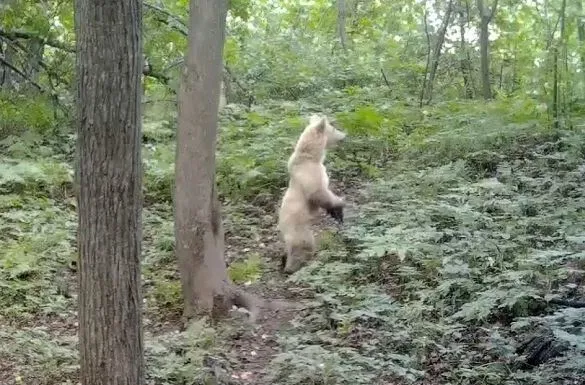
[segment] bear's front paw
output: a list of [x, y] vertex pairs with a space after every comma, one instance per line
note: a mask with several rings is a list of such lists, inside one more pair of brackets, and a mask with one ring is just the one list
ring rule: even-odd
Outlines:
[[338, 205], [340, 206], [335, 206], [330, 208], [326, 210], [329, 215], [340, 223], [343, 223], [343, 215], [344, 217], [343, 210], [343, 205]]

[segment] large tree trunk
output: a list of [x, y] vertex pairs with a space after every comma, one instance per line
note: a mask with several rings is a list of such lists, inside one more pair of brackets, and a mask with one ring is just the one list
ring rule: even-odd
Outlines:
[[141, 102], [142, 42], [141, 34], [142, 4], [137, 0], [75, 0], [75, 27], [77, 39], [77, 124], [78, 128], [77, 157], [78, 206], [79, 210], [78, 231], [79, 265], [79, 322], [80, 328], [81, 384], [86, 385], [136, 385], [144, 383], [143, 343], [141, 310], [142, 304], [140, 265], [142, 226]]
[[497, 10], [498, 0], [495, 0], [491, 10], [485, 5], [483, 0], [476, 0], [480, 18], [480, 61], [482, 84], [483, 96], [486, 101], [492, 98], [490, 74], [489, 41], [489, 25]]

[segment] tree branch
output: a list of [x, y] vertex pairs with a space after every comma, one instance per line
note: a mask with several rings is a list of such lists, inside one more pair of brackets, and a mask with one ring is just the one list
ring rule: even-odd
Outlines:
[[188, 37], [188, 28], [185, 22], [167, 10], [146, 2], [143, 2], [143, 6], [161, 14], [166, 16], [179, 24], [181, 27], [172, 24], [167, 20], [157, 18], [157, 22], [158, 21], [162, 23], [165, 24], [171, 28], [174, 29], [183, 35]]
[[391, 86], [388, 80], [383, 68], [380, 69], [380, 70], [384, 81], [387, 86], [391, 89]]
[[[28, 52], [16, 39], [28, 39], [26, 40], [36, 39], [40, 40], [42, 44], [74, 54], [76, 49], [65, 44], [41, 37], [33, 33], [30, 33], [18, 31], [7, 31], [0, 28], [0, 37], [4, 37], [6, 39], [12, 44], [24, 51]], [[153, 78], [166, 85], [170, 79], [167, 75], [153, 70], [150, 66], [146, 66], [143, 70], [143, 75]], [[23, 74], [19, 73], [17, 69], [2, 59], [3, 64], [22, 76]], [[43, 62], [39, 62], [39, 64], [46, 72], [55, 76], [55, 74], [48, 70], [48, 66]], [[29, 79], [25, 76], [25, 80], [29, 81]]]
[[[0, 28], [0, 36], [5, 38], [23, 50], [27, 51], [18, 43], [17, 39], [27, 39], [25, 40], [37, 39], [43, 44], [70, 53], [75, 53], [75, 48], [59, 41], [47, 38], [35, 33], [20, 31], [8, 31]], [[186, 23], [178, 17], [167, 10], [146, 2], [142, 2], [144, 6], [158, 13], [166, 16], [178, 24], [170, 23], [169, 20], [157, 19], [160, 22], [175, 30], [184, 36], [188, 36], [188, 29]], [[155, 71], [150, 65], [143, 68], [143, 75], [150, 77], [168, 86], [170, 78], [163, 73]], [[2, 58], [2, 64], [14, 71], [32, 84], [37, 88], [42, 89], [39, 85], [31, 81], [27, 76]], [[47, 66], [43, 61], [38, 63], [48, 74], [50, 72]]]
[[483, 0], [476, 0], [476, 5], [478, 8], [481, 19], [482, 17], [483, 19], [485, 11], [484, 6]]
[[497, 10], [498, 4], [498, 0], [495, 0], [493, 5], [489, 14], [488, 23], [491, 22], [491, 21], [495, 14]]
[[44, 93], [48, 92], [47, 91], [37, 83], [25, 74], [24, 72], [17, 68], [7, 61], [5, 59], [3, 55], [0, 55], [0, 64], [8, 68], [20, 76], [25, 80], [27, 81], [40, 91]]
[[[60, 77], [60, 76], [51, 69], [49, 67], [44, 61], [39, 59], [37, 63], [47, 74], [50, 81], [52, 77], [57, 80], [58, 84], [66, 84]], [[26, 54], [30, 54], [29, 50], [24, 46], [19, 41], [15, 40], [6, 39], [6, 43], [16, 48], [22, 52]], [[54, 92], [54, 87], [51, 81], [51, 86]]]
[[144, 63], [142, 73], [145, 76], [147, 76], [155, 79], [166, 85], [168, 85], [170, 78], [166, 75], [162, 73], [156, 72], [152, 67], [147, 58], [145, 56], [144, 60]]
[[40, 40], [42, 44], [65, 51], [70, 53], [74, 53], [75, 49], [61, 42], [44, 37], [38, 34], [20, 31], [7, 31], [0, 28], [0, 36], [4, 37], [12, 41], [16, 39], [36, 39]]

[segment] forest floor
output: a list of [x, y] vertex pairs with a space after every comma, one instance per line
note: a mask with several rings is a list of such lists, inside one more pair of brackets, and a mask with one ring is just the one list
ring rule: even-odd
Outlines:
[[[255, 253], [263, 257], [263, 272], [260, 279], [247, 287], [247, 291], [267, 300], [284, 300], [293, 306], [264, 310], [251, 327], [238, 327], [237, 323], [241, 323], [241, 318], [231, 322], [232, 326], [240, 331], [227, 344], [228, 354], [232, 369], [231, 377], [235, 384], [249, 384], [266, 385], [274, 383], [269, 379], [265, 379], [268, 365], [274, 357], [282, 351], [278, 341], [278, 335], [284, 330], [289, 328], [289, 324], [299, 312], [299, 309], [305, 310], [310, 309], [313, 295], [309, 289], [287, 282], [288, 275], [281, 272], [280, 267], [284, 246], [280, 240], [276, 226], [271, 222], [263, 224], [258, 222], [260, 239], [254, 239], [238, 237], [233, 241], [227, 236], [228, 260], [234, 260], [238, 254]], [[346, 217], [359, 206], [360, 191], [363, 182], [359, 180], [343, 183], [331, 181], [332, 190], [347, 199]], [[341, 226], [323, 212], [314, 220], [314, 232], [318, 243], [322, 231], [334, 231]], [[261, 206], [267, 212], [257, 217], [275, 218], [279, 202], [267, 202]]]
[[[173, 250], [174, 239], [171, 197], [173, 150], [170, 129], [145, 126], [145, 154], [145, 193], [143, 259], [145, 350], [148, 385], [224, 384], [291, 385], [314, 384], [372, 385], [405, 384], [576, 384], [585, 382], [585, 309], [548, 303], [549, 299], [575, 299], [584, 298], [585, 224], [585, 135], [582, 129], [552, 130], [532, 124], [512, 123], [518, 112], [488, 114], [481, 105], [476, 112], [465, 110], [465, 116], [436, 118], [437, 130], [396, 156], [388, 167], [369, 162], [376, 137], [362, 149], [353, 147], [327, 155], [333, 189], [349, 201], [343, 226], [322, 214], [316, 227], [320, 253], [313, 262], [288, 278], [279, 271], [283, 249], [276, 230], [276, 211], [283, 187], [283, 145], [290, 146], [299, 118], [266, 123], [283, 112], [255, 113], [233, 120], [221, 135], [227, 147], [218, 164], [218, 179], [224, 195], [223, 213], [230, 277], [245, 290], [267, 299], [292, 301], [302, 308], [263, 312], [254, 324], [239, 310], [215, 325], [202, 318], [181, 332], [181, 289]], [[0, 385], [37, 385], [76, 384], [78, 376], [76, 274], [72, 261], [76, 259], [76, 217], [69, 159], [33, 142], [30, 147], [45, 154], [32, 156], [22, 143], [4, 148], [0, 170]], [[254, 171], [247, 174], [242, 164]]]

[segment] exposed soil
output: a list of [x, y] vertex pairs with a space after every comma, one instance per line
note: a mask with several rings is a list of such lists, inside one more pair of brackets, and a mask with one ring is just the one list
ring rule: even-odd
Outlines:
[[[276, 223], [263, 226], [259, 239], [254, 240], [246, 239], [239, 239], [235, 243], [233, 238], [226, 237], [228, 262], [243, 250], [259, 252], [263, 257], [265, 269], [260, 280], [248, 286], [246, 290], [265, 299], [285, 300], [294, 304], [294, 308], [290, 309], [269, 310], [262, 312], [252, 327], [245, 328], [238, 334], [238, 338], [226, 342], [232, 367], [231, 379], [233, 384], [243, 384], [266, 385], [272, 384], [266, 378], [266, 368], [270, 361], [281, 351], [277, 341], [279, 334], [287, 328], [289, 323], [304, 305], [312, 296], [311, 291], [287, 282], [287, 276], [280, 272], [281, 257], [284, 252], [284, 246], [279, 239]], [[346, 218], [351, 217], [356, 208], [356, 200], [360, 195], [358, 182], [336, 183], [332, 181], [332, 189], [349, 201], [345, 211]], [[322, 211], [320, 216], [315, 220], [314, 233], [318, 242], [320, 230], [329, 229], [335, 229], [339, 225]], [[273, 204], [264, 207], [268, 212], [264, 213], [275, 222], [277, 206]], [[237, 322], [242, 322], [241, 318], [228, 321], [232, 325]]]

